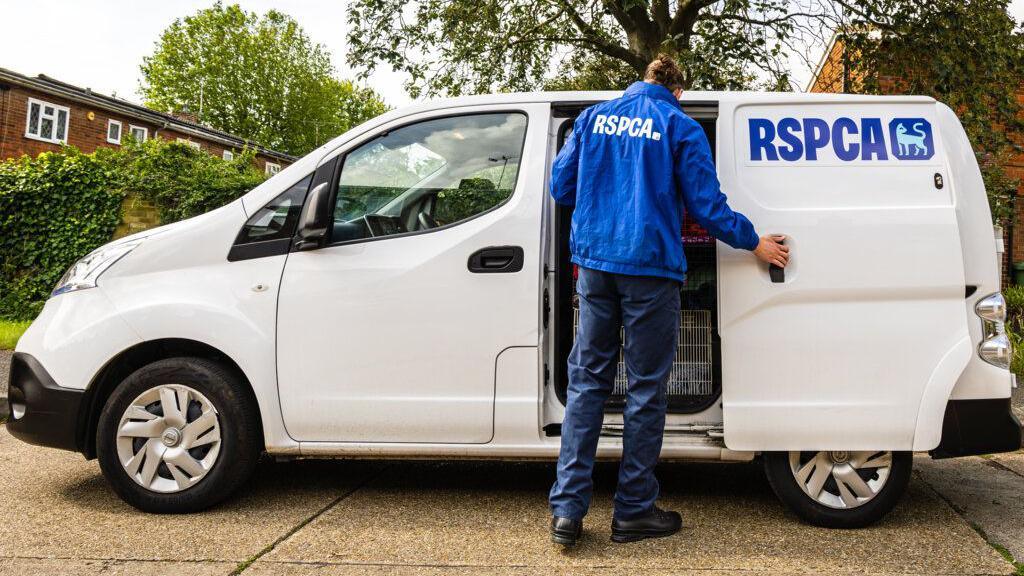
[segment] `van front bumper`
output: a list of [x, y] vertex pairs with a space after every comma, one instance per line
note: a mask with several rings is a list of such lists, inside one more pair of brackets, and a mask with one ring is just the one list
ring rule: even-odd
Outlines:
[[1020, 449], [1022, 445], [1022, 433], [1021, 424], [1013, 412], [1010, 398], [1000, 399], [950, 400], [947, 405], [943, 423], [942, 436], [939, 446], [929, 452], [933, 458], [938, 459], [972, 455], [1012, 452]]
[[28, 354], [16, 352], [12, 358], [8, 388], [9, 417], [7, 427], [12, 436], [31, 444], [80, 452], [77, 438], [79, 410], [85, 391], [60, 387], [36, 358]]

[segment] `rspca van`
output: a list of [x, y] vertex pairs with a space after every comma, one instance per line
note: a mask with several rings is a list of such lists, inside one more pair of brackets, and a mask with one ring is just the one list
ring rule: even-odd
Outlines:
[[[245, 482], [262, 452], [279, 457], [556, 459], [578, 308], [568, 245], [571, 208], [555, 206], [548, 193], [549, 166], [583, 109], [618, 93], [574, 92], [476, 96], [430, 102], [387, 113], [329, 142], [232, 203], [204, 215], [112, 242], [88, 255], [69, 269], [17, 347], [10, 375], [11, 433], [26, 442], [76, 451], [93, 459], [124, 500], [147, 512], [188, 512], [212, 506]], [[730, 205], [750, 217], [760, 234], [785, 234], [792, 253], [788, 268], [771, 270], [747, 253], [714, 241], [693, 221], [680, 230], [690, 268], [681, 296], [679, 348], [668, 387], [669, 407], [662, 457], [667, 460], [761, 461], [779, 498], [807, 522], [830, 527], [862, 527], [884, 516], [908, 485], [914, 452], [942, 458], [1016, 450], [1021, 446], [1020, 425], [1011, 412], [1012, 375], [992, 218], [975, 155], [953, 111], [925, 97], [689, 92], [680, 104], [706, 131]], [[599, 446], [600, 458], [620, 456], [626, 369], [621, 363]], [[651, 139], [662, 133], [650, 120], [609, 118], [596, 128]]]

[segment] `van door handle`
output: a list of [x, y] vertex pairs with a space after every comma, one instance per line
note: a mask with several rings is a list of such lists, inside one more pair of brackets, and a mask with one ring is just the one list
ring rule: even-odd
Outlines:
[[[775, 264], [769, 264], [769, 273], [770, 279], [772, 283], [785, 283], [785, 269]], [[781, 242], [781, 244], [785, 245], [785, 239]]]
[[499, 246], [483, 248], [473, 253], [468, 260], [468, 268], [471, 273], [513, 273], [522, 270], [524, 259], [524, 253], [522, 248], [518, 246]]

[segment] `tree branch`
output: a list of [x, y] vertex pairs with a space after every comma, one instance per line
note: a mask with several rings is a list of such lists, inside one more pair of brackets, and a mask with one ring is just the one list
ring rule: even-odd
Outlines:
[[810, 18], [819, 18], [818, 14], [798, 12], [788, 14], [774, 18], [764, 19], [759, 19], [739, 14], [702, 14], [697, 17], [697, 21], [714, 21], [718, 22], [727, 21], [736, 21], [754, 25], [769, 26], [783, 23], [794, 19], [803, 17]]
[[634, 30], [645, 37], [648, 44], [652, 40], [656, 43], [660, 43], [661, 39], [657, 25], [648, 16], [647, 12], [639, 5], [633, 5], [628, 10], [624, 10], [621, 4], [622, 0], [604, 0], [603, 3], [612, 13], [615, 18], [626, 31]]
[[659, 31], [659, 34], [663, 36], [667, 33], [672, 21], [669, 10], [669, 4], [668, 0], [653, 0], [651, 9], [652, 13], [652, 18]]
[[608, 56], [622, 60], [639, 69], [646, 65], [643, 57], [631, 50], [609, 40], [582, 17], [572, 4], [572, 0], [558, 0], [559, 4], [577, 28], [594, 48]]
[[673, 38], [682, 34], [689, 38], [693, 31], [693, 25], [696, 21], [701, 11], [705, 8], [715, 3], [718, 0], [680, 0], [676, 11], [668, 30], [668, 35]]
[[856, 6], [845, 0], [833, 0], [834, 2], [850, 12], [862, 18], [872, 25], [891, 31], [895, 28], [891, 23], [885, 22], [872, 18], [868, 12]]
[[621, 26], [626, 30], [635, 29], [638, 25], [626, 12], [622, 10], [618, 3], [614, 0], [603, 0], [603, 4]]

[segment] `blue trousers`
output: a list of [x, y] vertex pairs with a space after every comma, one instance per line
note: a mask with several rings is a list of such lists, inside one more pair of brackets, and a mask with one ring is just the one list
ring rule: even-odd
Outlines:
[[580, 520], [588, 511], [593, 489], [592, 472], [603, 419], [604, 405], [613, 390], [620, 350], [620, 326], [625, 328], [625, 356], [628, 390], [624, 415], [623, 451], [614, 503], [614, 516], [622, 520], [644, 515], [652, 509], [659, 494], [659, 485], [653, 473], [661, 451], [667, 402], [666, 389], [678, 343], [680, 299], [678, 282], [670, 279], [621, 275], [580, 268], [577, 283], [580, 317], [575, 343], [568, 360], [568, 389], [566, 410], [561, 430], [561, 446], [556, 480], [550, 492], [549, 501], [553, 515]]

